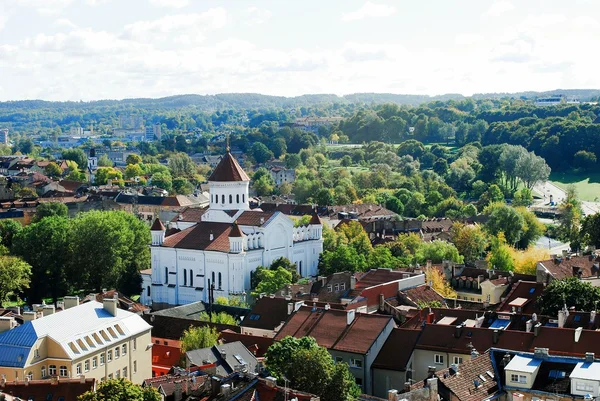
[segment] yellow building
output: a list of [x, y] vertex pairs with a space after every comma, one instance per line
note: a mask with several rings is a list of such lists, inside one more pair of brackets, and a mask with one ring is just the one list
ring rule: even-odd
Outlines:
[[0, 372], [7, 380], [24, 379], [38, 379], [52, 377], [78, 377], [83, 376], [101, 381], [113, 378], [125, 377], [140, 385], [144, 379], [151, 377], [151, 327], [138, 315], [118, 308], [117, 299], [106, 299], [101, 303], [93, 301], [80, 305], [76, 299], [70, 303], [74, 306], [63, 311], [28, 321], [22, 325], [14, 328], [14, 323], [9, 318], [0, 322], [0, 337]]

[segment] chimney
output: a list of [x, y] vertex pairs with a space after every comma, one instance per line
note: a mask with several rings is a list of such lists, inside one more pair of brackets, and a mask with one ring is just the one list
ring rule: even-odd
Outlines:
[[326, 311], [331, 309], [330, 305], [331, 304], [327, 303], [324, 308]]
[[275, 377], [270, 376], [265, 379], [268, 387], [273, 388], [277, 386], [277, 381]]
[[429, 258], [426, 262], [426, 266], [427, 268], [431, 268], [432, 266], [432, 262]]
[[583, 329], [582, 327], [579, 327], [575, 329], [574, 335], [574, 339], [575, 343], [579, 343], [578, 342], [582, 333]]
[[79, 305], [79, 297], [77, 296], [65, 296], [63, 299], [64, 308], [65, 310]]
[[117, 300], [113, 299], [106, 299], [106, 297], [103, 301], [103, 309], [113, 316], [117, 316]]
[[526, 322], [526, 332], [531, 332], [533, 327], [533, 321], [531, 319]]
[[182, 396], [182, 385], [181, 381], [176, 381], [174, 382], [173, 397], [174, 401], [181, 401], [183, 397]]
[[214, 240], [214, 236], [212, 232], [209, 234], [209, 240], [212, 241]]
[[42, 309], [43, 315], [43, 316], [47, 316], [51, 315], [55, 313], [55, 309], [54, 305], [43, 305]]
[[427, 380], [427, 386], [429, 389], [429, 401], [438, 401], [439, 397], [438, 392], [438, 378], [436, 377], [432, 377]]
[[541, 326], [541, 323], [537, 323], [534, 327], [533, 332], [534, 330], [534, 337], [537, 337], [539, 335], [539, 331]]
[[220, 388], [220, 394], [224, 396], [228, 396], [230, 394], [231, 390], [231, 385], [229, 384], [222, 384]]
[[31, 321], [36, 319], [37, 315], [37, 313], [36, 312], [28, 311], [27, 312], [23, 312], [22, 316], [24, 321]]
[[354, 321], [356, 312], [356, 311], [352, 309], [347, 311], [347, 325], [350, 325]]
[[596, 311], [594, 310], [593, 309], [590, 313], [590, 322], [592, 325], [595, 321], [596, 317]]
[[288, 315], [291, 315], [293, 313], [294, 309], [294, 303], [291, 302], [287, 304], [287, 307]]
[[394, 389], [392, 389], [388, 391], [388, 401], [397, 401], [398, 397], [398, 391]]
[[227, 355], [226, 351], [224, 351], [226, 350], [222, 348], [219, 350], [221, 358], [225, 360]]
[[353, 275], [351, 275], [350, 278], [350, 289], [353, 290], [356, 288], [356, 281], [357, 281], [355, 276]]
[[426, 320], [428, 324], [433, 324], [435, 320], [435, 314], [433, 312], [429, 312], [427, 315], [427, 316]]
[[494, 329], [493, 334], [493, 344], [497, 344], [499, 340], [499, 336], [500, 334], [498, 329]]
[[455, 338], [460, 338], [462, 334], [462, 325], [460, 324], [456, 326], [455, 331]]
[[385, 300], [384, 296], [383, 294], [379, 294], [379, 310], [382, 311], [384, 310]]
[[504, 367], [505, 367], [510, 363], [511, 359], [511, 355], [508, 353], [506, 353], [503, 357], [501, 365]]
[[0, 317], [0, 333], [8, 331], [16, 327], [17, 326], [17, 322], [15, 321], [14, 317]]
[[569, 313], [567, 309], [565, 304], [563, 308], [558, 313], [558, 324], [559, 328], [564, 328]]

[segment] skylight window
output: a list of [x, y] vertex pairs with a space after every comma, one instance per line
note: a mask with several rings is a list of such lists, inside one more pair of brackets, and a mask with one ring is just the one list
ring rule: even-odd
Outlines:
[[77, 340], [77, 344], [83, 351], [87, 351], [87, 348], [81, 339], [79, 339]]
[[108, 342], [109, 340], [110, 342], [110, 339], [104, 330], [100, 330], [100, 334], [101, 334], [103, 339]]
[[79, 350], [73, 342], [69, 342], [68, 344], [70, 348], [74, 353], [79, 354], [80, 352]]
[[581, 319], [581, 315], [575, 315], [574, 320], [575, 322], [579, 322]]
[[238, 354], [235, 354], [234, 356], [236, 360], [237, 360], [239, 364], [245, 365], [246, 363], [242, 357]]
[[117, 331], [120, 335], [125, 335], [125, 334], [120, 326], [120, 324], [119, 326], [118, 324], [114, 326]]
[[93, 342], [89, 336], [86, 336], [85, 339], [90, 348], [95, 348], [96, 346]]
[[486, 373], [490, 378], [494, 379], [494, 374], [492, 372], [488, 371], [486, 371]]
[[554, 379], [561, 379], [565, 378], [566, 374], [566, 371], [552, 370], [549, 372], [549, 378]]
[[109, 333], [113, 338], [117, 338], [117, 336], [114, 330], [110, 327], [108, 327], [107, 330]]
[[100, 338], [97, 333], [93, 333], [92, 335], [94, 339], [97, 344], [102, 345], [103, 343], [103, 342]]
[[481, 381], [485, 383], [487, 381], [485, 377], [484, 376], [480, 374], [480, 375], [477, 376], [481, 379]]
[[532, 287], [531, 289], [530, 287], [529, 294], [533, 294], [535, 291], [535, 287]]

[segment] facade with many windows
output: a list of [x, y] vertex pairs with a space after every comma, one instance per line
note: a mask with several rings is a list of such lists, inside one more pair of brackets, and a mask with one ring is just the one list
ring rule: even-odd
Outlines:
[[232, 155], [228, 152], [219, 163], [209, 179], [209, 193], [210, 203], [208, 209], [201, 214], [198, 221], [173, 221], [168, 229], [157, 219], [152, 226], [151, 271], [143, 272], [143, 290], [140, 300], [145, 305], [152, 305], [156, 309], [208, 300], [209, 288], [214, 287], [214, 297], [238, 296], [251, 290], [251, 276], [258, 266], [268, 266], [281, 256], [295, 263], [299, 276], [304, 277], [316, 276], [318, 271], [318, 260], [323, 248], [322, 223], [315, 213], [309, 224], [296, 228], [292, 219], [280, 212], [265, 212], [259, 209], [250, 210], [248, 192], [249, 178]]
[[118, 308], [116, 299], [107, 299], [102, 303], [93, 301], [67, 309], [61, 312], [26, 322], [22, 325], [0, 334], [0, 372], [9, 380], [22, 380], [27, 377], [34, 380], [51, 377], [76, 377], [83, 376], [103, 381], [110, 377], [126, 377], [135, 383], [141, 383], [146, 378], [151, 376], [151, 343], [150, 326], [138, 315]]

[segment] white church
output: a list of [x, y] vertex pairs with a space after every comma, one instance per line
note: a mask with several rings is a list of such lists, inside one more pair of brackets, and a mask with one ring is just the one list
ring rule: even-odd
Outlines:
[[316, 276], [319, 256], [323, 249], [322, 224], [316, 213], [307, 226], [295, 227], [292, 219], [280, 212], [265, 212], [259, 209], [249, 210], [248, 190], [250, 179], [232, 155], [228, 152], [214, 170], [209, 180], [210, 205], [205, 211], [200, 211], [199, 221], [172, 221], [168, 229], [157, 219], [151, 227], [152, 240], [151, 249], [151, 268], [142, 272], [143, 288], [140, 301], [157, 309], [200, 301], [208, 301], [209, 287], [214, 284], [214, 297], [225, 296], [238, 296], [251, 291], [251, 273], [259, 266], [268, 266], [275, 260], [281, 257], [287, 258], [295, 264], [300, 277]]

